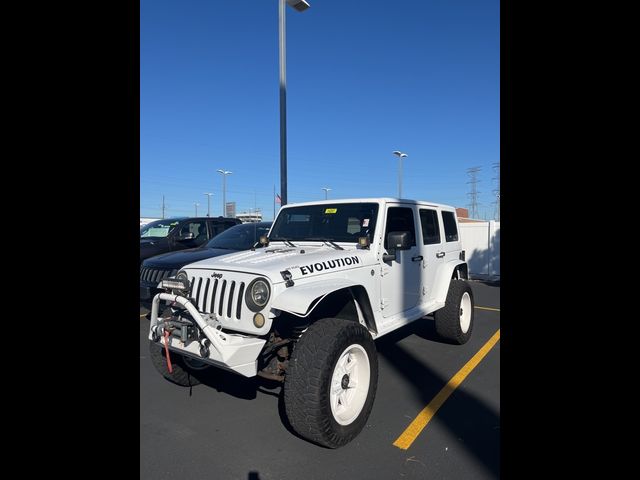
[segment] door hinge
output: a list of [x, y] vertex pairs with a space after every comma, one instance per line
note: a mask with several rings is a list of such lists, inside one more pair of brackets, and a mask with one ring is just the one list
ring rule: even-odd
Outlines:
[[381, 298], [380, 301], [380, 306], [381, 310], [384, 310], [385, 307], [388, 306], [388, 299], [384, 298]]

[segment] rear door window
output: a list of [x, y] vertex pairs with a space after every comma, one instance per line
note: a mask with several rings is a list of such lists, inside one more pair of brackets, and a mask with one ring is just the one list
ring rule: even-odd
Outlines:
[[238, 223], [226, 221], [210, 221], [211, 234], [211, 238], [215, 237], [220, 233], [237, 224]]
[[458, 241], [458, 234], [456, 222], [453, 212], [443, 211], [442, 214], [445, 233], [445, 238], [446, 242]]
[[419, 211], [424, 245], [437, 244], [441, 243], [440, 231], [439, 226], [437, 211], [428, 209], [420, 209]]

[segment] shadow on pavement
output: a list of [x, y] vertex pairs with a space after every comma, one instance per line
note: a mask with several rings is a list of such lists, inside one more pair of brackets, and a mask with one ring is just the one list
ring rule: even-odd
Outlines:
[[248, 400], [256, 398], [258, 392], [267, 395], [279, 397], [281, 393], [276, 389], [281, 385], [277, 382], [257, 377], [248, 378], [237, 374], [214, 368], [209, 368], [198, 375], [198, 378], [202, 384], [214, 389], [219, 392], [225, 393], [235, 397]]
[[280, 383], [259, 377], [246, 378], [233, 373], [215, 369], [208, 369], [200, 374], [198, 377], [202, 384], [224, 393], [243, 399], [255, 399], [258, 392], [265, 395], [273, 396], [278, 398], [278, 413], [284, 427], [293, 435], [298, 438], [308, 442], [308, 440], [298, 434], [292, 427], [287, 417], [284, 405], [284, 391]]
[[[461, 442], [463, 446], [498, 478], [500, 474], [500, 417], [494, 410], [473, 396], [458, 387], [438, 412], [433, 420], [444, 426]], [[379, 340], [377, 344], [379, 354], [388, 360], [389, 364], [413, 386], [416, 394], [425, 407], [450, 379], [442, 377], [405, 349], [397, 342], [413, 334], [430, 341], [439, 341], [433, 322], [427, 317], [422, 320], [411, 324], [387, 335]], [[426, 430], [421, 435], [429, 434]]]

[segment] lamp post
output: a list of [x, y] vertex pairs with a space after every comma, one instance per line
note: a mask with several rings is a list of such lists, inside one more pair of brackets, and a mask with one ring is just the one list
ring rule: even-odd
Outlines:
[[223, 187], [222, 216], [226, 216], [225, 207], [226, 209], [226, 176], [233, 173], [230, 171], [223, 170], [218, 168], [217, 172], [221, 173], [223, 176]]
[[207, 217], [210, 217], [210, 197], [215, 194], [211, 193], [204, 193], [204, 195], [208, 196], [208, 202]]
[[287, 205], [287, 156], [286, 133], [286, 40], [285, 19], [286, 15], [285, 8], [285, 2], [300, 13], [310, 7], [309, 1], [303, 0], [279, 0], [279, 67], [280, 77], [279, 81], [280, 115], [280, 177], [281, 189], [280, 193], [282, 206]]
[[198, 215], [197, 210], [199, 204], [195, 202], [194, 201], [195, 211], [195, 217], [199, 216]]
[[398, 181], [398, 198], [402, 198], [402, 159], [408, 156], [408, 155], [402, 152], [398, 151], [394, 151], [393, 154], [397, 156], [398, 156], [399, 160]]
[[324, 187], [321, 189], [325, 191], [325, 201], [328, 197], [328, 191], [332, 190], [331, 189], [331, 188]]

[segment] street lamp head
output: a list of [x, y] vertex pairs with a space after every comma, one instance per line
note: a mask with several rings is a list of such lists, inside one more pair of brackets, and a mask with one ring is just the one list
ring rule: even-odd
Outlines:
[[224, 175], [232, 174], [233, 172], [220, 169], [219, 169], [216, 171]]
[[287, 4], [293, 8], [297, 11], [301, 12], [309, 8], [310, 6], [309, 2], [305, 0], [286, 0]]
[[408, 155], [402, 152], [398, 151], [394, 151], [393, 154], [399, 156], [397, 157], [403, 158], [408, 157]]

